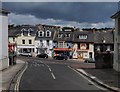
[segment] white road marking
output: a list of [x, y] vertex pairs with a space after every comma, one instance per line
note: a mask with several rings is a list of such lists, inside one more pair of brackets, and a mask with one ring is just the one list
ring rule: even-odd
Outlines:
[[54, 80], [56, 79], [55, 75], [52, 73], [51, 74]]
[[50, 73], [52, 71], [50, 67], [49, 69]]
[[48, 65], [46, 66], [49, 68], [50, 68]]
[[74, 69], [69, 66], [67, 67], [71, 69], [74, 71], [85, 79], [98, 88], [104, 90], [108, 90], [104, 88], [97, 85], [86, 77]]
[[28, 63], [26, 62], [27, 65], [26, 66], [24, 70], [22, 71], [17, 80], [17, 83], [15, 85], [15, 89], [13, 89], [18, 91], [19, 90], [19, 86], [21, 78], [23, 74], [27, 68], [28, 67]]

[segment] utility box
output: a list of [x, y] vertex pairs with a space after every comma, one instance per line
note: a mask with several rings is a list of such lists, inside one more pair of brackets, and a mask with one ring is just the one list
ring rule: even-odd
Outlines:
[[113, 68], [113, 53], [107, 52], [98, 52], [100, 53], [96, 53], [95, 58], [95, 67], [98, 68], [102, 68], [100, 69], [105, 68]]

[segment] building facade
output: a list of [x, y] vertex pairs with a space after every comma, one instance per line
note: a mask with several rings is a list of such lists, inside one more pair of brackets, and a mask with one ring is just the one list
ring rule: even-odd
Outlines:
[[54, 55], [56, 55], [62, 53], [66, 54], [69, 58], [72, 58], [72, 41], [74, 28], [70, 27], [60, 27], [56, 32], [54, 38], [54, 47], [53, 45], [54, 49]]
[[8, 51], [8, 16], [9, 12], [5, 10], [1, 9], [0, 10], [0, 70], [7, 68], [9, 65]]
[[20, 25], [19, 33], [17, 39], [17, 52], [18, 54], [26, 52], [29, 52], [34, 54], [34, 49], [35, 43], [34, 39], [35, 41], [35, 36], [37, 29], [37, 27], [33, 25], [22, 25], [21, 27]]
[[120, 72], [120, 11], [119, 11], [110, 18], [116, 19], [115, 20], [115, 29], [114, 42], [114, 60], [113, 67], [115, 70]]
[[97, 29], [96, 28], [95, 32], [94, 36], [95, 34], [94, 39], [94, 51], [97, 52], [98, 51], [103, 52], [110, 51], [108, 52], [113, 52], [114, 50], [114, 29], [105, 29], [101, 30]]
[[75, 30], [77, 31], [74, 31], [73, 35], [74, 33], [73, 37], [74, 35], [73, 40], [73, 58], [83, 59], [92, 58], [94, 59], [94, 38], [93, 40], [94, 36], [95, 35], [91, 32], [93, 31], [87, 31], [83, 30], [85, 31]]
[[44, 25], [37, 25], [37, 30], [35, 40], [35, 53], [36, 55], [41, 53], [45, 53], [50, 57], [52, 57], [53, 49], [53, 37], [57, 27], [56, 26]]

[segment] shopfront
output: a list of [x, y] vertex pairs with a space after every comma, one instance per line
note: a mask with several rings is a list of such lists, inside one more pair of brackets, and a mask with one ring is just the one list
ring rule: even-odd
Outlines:
[[71, 49], [67, 48], [54, 48], [54, 57], [56, 55], [63, 54], [67, 55], [70, 59], [72, 55], [72, 49], [70, 48]]

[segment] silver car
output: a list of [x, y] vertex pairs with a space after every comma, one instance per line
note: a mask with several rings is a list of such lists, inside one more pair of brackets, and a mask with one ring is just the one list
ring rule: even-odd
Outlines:
[[33, 55], [29, 52], [24, 52], [19, 54], [21, 56], [33, 57], [31, 56]]

